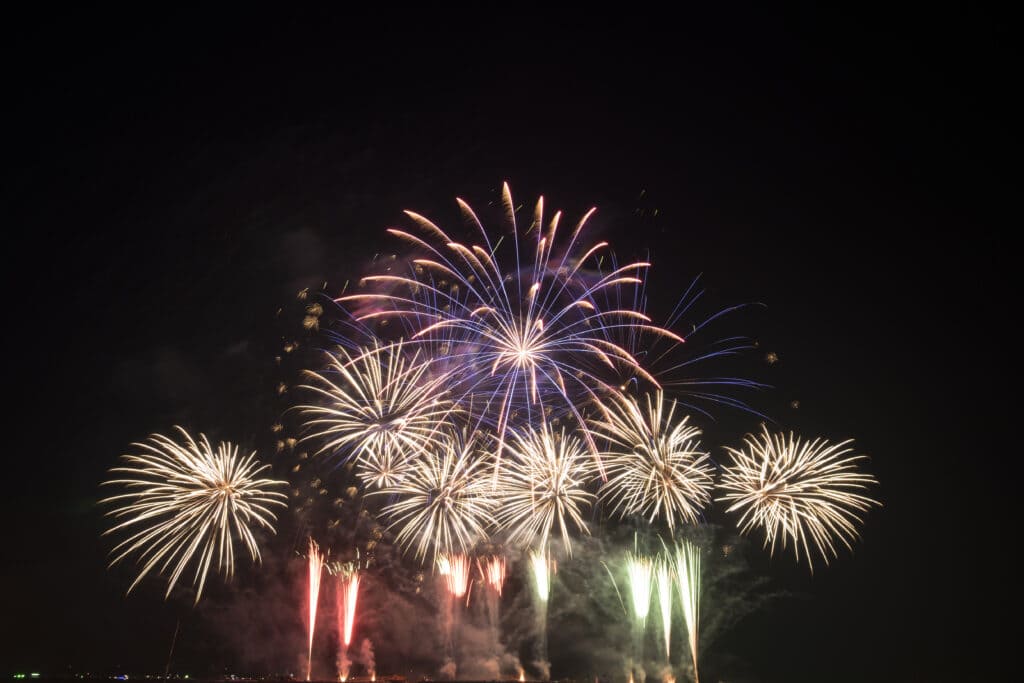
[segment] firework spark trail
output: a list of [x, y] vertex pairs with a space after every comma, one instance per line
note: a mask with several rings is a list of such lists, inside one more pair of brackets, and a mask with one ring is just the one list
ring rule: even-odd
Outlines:
[[[462, 350], [451, 348], [456, 356], [465, 355], [456, 401], [465, 401], [481, 391], [487, 396], [479, 405], [485, 413], [496, 413], [495, 425], [498, 441], [494, 468], [499, 466], [513, 409], [523, 406], [529, 420], [553, 407], [583, 422], [577, 394], [596, 399], [597, 390], [611, 388], [585, 366], [592, 361], [609, 368], [623, 362], [657, 386], [656, 382], [627, 350], [607, 339], [607, 327], [638, 327], [682, 342], [678, 335], [650, 324], [649, 317], [633, 309], [599, 310], [595, 297], [607, 288], [641, 281], [637, 275], [650, 265], [644, 262], [630, 263], [589, 283], [580, 269], [609, 245], [603, 242], [583, 249], [581, 234], [593, 209], [582, 218], [558, 256], [554, 251], [561, 212], [556, 213], [544, 232], [543, 197], [538, 201], [532, 224], [525, 234], [536, 232], [536, 244], [531, 248], [520, 242], [511, 195], [505, 183], [502, 199], [515, 251], [515, 268], [507, 273], [498, 262], [497, 248], [471, 208], [461, 200], [457, 200], [465, 217], [476, 226], [484, 246], [461, 244], [423, 216], [407, 211], [424, 236], [392, 228], [389, 232], [422, 250], [427, 257], [415, 259], [412, 277], [385, 275], [367, 277], [366, 281], [398, 291], [344, 296], [337, 301], [386, 306], [356, 316], [360, 321], [397, 316], [419, 326], [411, 339], [432, 338], [439, 332], [450, 334], [455, 341], [470, 340]], [[534, 255], [532, 268], [522, 269], [519, 253]], [[596, 444], [584, 433], [592, 453], [597, 456]]]
[[347, 654], [351, 641], [355, 620], [355, 616], [359, 590], [360, 578], [359, 570], [353, 565], [340, 567], [337, 573], [336, 594], [336, 605], [338, 618], [339, 646], [338, 662], [339, 666], [339, 677], [341, 681], [347, 680], [349, 672], [349, 662]]
[[635, 398], [613, 393], [609, 399], [598, 404], [604, 418], [590, 420], [589, 427], [607, 438], [609, 447], [601, 453], [608, 479], [599, 490], [599, 497], [610, 502], [612, 509], [622, 517], [640, 514], [650, 523], [662, 518], [671, 532], [678, 523], [697, 524], [700, 512], [711, 500], [713, 466], [707, 453], [700, 450], [700, 429], [688, 424], [688, 416], [676, 417], [674, 400], [667, 408], [664, 393], [660, 390], [645, 397], [645, 410]]
[[461, 599], [468, 596], [470, 573], [470, 562], [468, 557], [461, 553], [445, 553], [439, 555], [436, 560], [439, 574], [444, 577], [448, 598], [444, 609], [442, 613], [444, 621], [446, 670], [450, 670], [450, 678], [454, 678], [456, 670], [458, 656], [456, 635], [459, 631], [460, 617], [460, 611], [457, 606]]
[[700, 611], [701, 560], [699, 547], [683, 539], [676, 545], [675, 563], [676, 577], [678, 584], [678, 592], [688, 636], [688, 643], [694, 669], [695, 683], [699, 683], [698, 664], [698, 642]]
[[468, 591], [470, 575], [470, 561], [466, 555], [459, 553], [442, 555], [438, 560], [439, 572], [445, 578], [448, 591], [455, 599], [460, 599], [466, 596]]
[[501, 597], [506, 573], [506, 559], [502, 556], [493, 556], [487, 560], [485, 576], [487, 582], [494, 590]]
[[[733, 391], [767, 389], [767, 385], [740, 377], [693, 375], [693, 369], [707, 362], [737, 355], [756, 348], [758, 344], [748, 337], [731, 336], [693, 345], [692, 341], [702, 338], [719, 321], [748, 306], [732, 306], [718, 311], [696, 322], [691, 322], [696, 306], [705, 294], [699, 276], [690, 283], [671, 313], [659, 327], [663, 329], [687, 329], [686, 344], [660, 334], [652, 334], [641, 327], [608, 328], [609, 340], [625, 348], [666, 390], [671, 389], [674, 395], [686, 409], [713, 419], [712, 407], [723, 406], [761, 415], [755, 409], [733, 395]], [[646, 314], [647, 304], [646, 282], [638, 284], [626, 284], [605, 290], [605, 308], [626, 308]], [[623, 393], [631, 386], [640, 387], [642, 377], [631, 366], [623, 365], [618, 370], [616, 383]], [[609, 268], [617, 269], [617, 260], [613, 253]]]
[[624, 564], [626, 573], [633, 618], [631, 626], [632, 644], [630, 664], [630, 671], [639, 666], [640, 677], [641, 682], [645, 680], [646, 675], [643, 671], [641, 664], [644, 659], [643, 652], [645, 626], [650, 607], [652, 589], [653, 559], [645, 556], [634, 550], [634, 552], [626, 552]]
[[342, 596], [344, 619], [344, 645], [350, 646], [355, 617], [355, 612], [357, 603], [359, 586], [359, 574], [356, 570], [349, 577], [340, 579], [340, 589]]
[[310, 537], [309, 541], [308, 566], [309, 581], [308, 586], [308, 651], [306, 680], [309, 681], [311, 676], [311, 659], [313, 642], [322, 571], [325, 563], [324, 556], [320, 553], [319, 546]]
[[[555, 569], [554, 561], [549, 558], [546, 550], [536, 551], [531, 550], [528, 555], [530, 568], [536, 597], [536, 618], [538, 634], [536, 658], [536, 662], [544, 672], [549, 672], [549, 666], [547, 648], [547, 613], [551, 587], [551, 576]], [[547, 680], [548, 676], [542, 675], [543, 680]]]
[[827, 565], [830, 557], [837, 557], [836, 538], [852, 551], [852, 541], [859, 537], [857, 525], [870, 507], [879, 503], [861, 492], [878, 482], [872, 476], [859, 472], [856, 463], [866, 456], [844, 457], [853, 451], [850, 440], [835, 444], [819, 439], [805, 441], [792, 434], [770, 434], [765, 426], [759, 436], [747, 435], [745, 450], [726, 449], [732, 457], [732, 463], [725, 467], [719, 487], [727, 492], [717, 500], [733, 503], [727, 511], [742, 511], [738, 525], [742, 533], [759, 526], [766, 534], [764, 543], [773, 556], [778, 540], [784, 549], [788, 541], [792, 542], [796, 559], [800, 561], [801, 547], [813, 573], [811, 542]]
[[626, 570], [629, 581], [631, 600], [635, 621], [641, 626], [646, 623], [651, 600], [653, 563], [651, 558], [634, 553], [626, 553]]
[[529, 555], [529, 561], [532, 574], [534, 580], [535, 594], [541, 603], [547, 603], [550, 595], [551, 583], [550, 578], [553, 567], [553, 563], [548, 558], [545, 551], [538, 552], [530, 550]]
[[410, 353], [402, 342], [388, 345], [380, 344], [351, 353], [343, 348], [329, 355], [328, 370], [322, 374], [306, 371], [310, 383], [301, 387], [324, 400], [324, 405], [304, 405], [298, 407], [307, 418], [304, 426], [309, 432], [303, 439], [323, 439], [323, 444], [317, 453], [345, 453], [356, 459], [358, 476], [367, 486], [384, 487], [396, 485], [407, 470], [410, 460], [422, 453], [438, 448], [445, 436], [444, 430], [453, 409], [452, 402], [444, 397], [448, 379], [445, 374], [430, 373], [432, 362], [423, 359], [420, 348]]
[[510, 542], [520, 542], [527, 546], [546, 547], [552, 530], [557, 528], [567, 551], [571, 556], [570, 527], [589, 533], [581, 512], [581, 506], [590, 504], [593, 497], [584, 487], [587, 480], [589, 458], [581, 441], [564, 430], [556, 432], [545, 423], [539, 431], [531, 427], [521, 434], [517, 432], [509, 446], [512, 455], [498, 472], [497, 494], [501, 504], [496, 516], [499, 527], [507, 532]]
[[382, 513], [391, 520], [391, 527], [397, 527], [396, 543], [405, 550], [414, 546], [416, 558], [422, 561], [432, 548], [436, 560], [441, 554], [466, 553], [480, 539], [486, 537], [487, 528], [494, 524], [492, 512], [496, 504], [487, 477], [481, 475], [487, 460], [479, 456], [477, 438], [473, 435], [462, 439], [446, 439], [433, 457], [418, 457], [411, 462], [408, 475], [395, 485], [374, 493], [395, 496], [396, 500], [383, 507]]
[[99, 502], [116, 506], [105, 514], [118, 522], [103, 535], [127, 531], [130, 535], [113, 548], [111, 567], [136, 552], [142, 568], [129, 587], [129, 593], [152, 569], [162, 574], [172, 567], [165, 597], [169, 595], [189, 563], [197, 559], [193, 582], [196, 587], [196, 604], [201, 597], [208, 573], [216, 558], [216, 568], [229, 579], [233, 576], [235, 556], [234, 537], [240, 537], [254, 562], [259, 562], [260, 554], [253, 527], [262, 527], [272, 533], [276, 517], [270, 507], [286, 505], [286, 494], [271, 490], [286, 483], [258, 477], [270, 465], [258, 465], [255, 452], [240, 459], [237, 446], [222, 441], [215, 451], [203, 434], [197, 443], [182, 427], [177, 427], [182, 444], [162, 435], [152, 434], [148, 442], [132, 444], [142, 453], [122, 456], [125, 465], [111, 470], [118, 477], [104, 482], [103, 486], [121, 486], [127, 492], [105, 498]]
[[485, 592], [484, 604], [486, 608], [492, 651], [497, 653], [502, 650], [500, 640], [500, 600], [503, 590], [506, 572], [506, 561], [503, 555], [492, 555], [484, 561], [477, 559], [477, 567], [480, 574], [482, 584], [491, 588]]
[[656, 589], [662, 622], [662, 626], [665, 648], [666, 660], [670, 662], [671, 623], [672, 617], [671, 613], [673, 582], [671, 567], [667, 558], [661, 558], [656, 563], [654, 571]]

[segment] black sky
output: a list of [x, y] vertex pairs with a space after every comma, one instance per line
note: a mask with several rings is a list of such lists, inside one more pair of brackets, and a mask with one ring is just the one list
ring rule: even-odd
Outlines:
[[[632, 8], [608, 16], [551, 15], [508, 6], [493, 16], [481, 12], [443, 20], [428, 13], [253, 15], [74, 13], [11, 19], [4, 40], [5, 152], [4, 213], [8, 434], [0, 676], [19, 670], [159, 670], [179, 606], [164, 604], [154, 590], [123, 598], [125, 575], [105, 572], [97, 484], [129, 443], [178, 423], [255, 446], [267, 443], [276, 350], [274, 312], [300, 288], [357, 274], [405, 208], [452, 220], [455, 195], [484, 206], [504, 179], [523, 202], [541, 193], [571, 216], [597, 204], [598, 222], [622, 252], [650, 250], [667, 305], [699, 272], [719, 306], [756, 300], [767, 307], [749, 319], [761, 341], [783, 360], [766, 371], [778, 406], [799, 399], [800, 410], [773, 416], [785, 424], [834, 438], [853, 436], [868, 454], [886, 507], [871, 513], [861, 545], [810, 580], [785, 557], [763, 564], [779, 588], [803, 595], [741, 623], [733, 641], [760, 680], [974, 680], [1006, 659], [990, 620], [1012, 593], [1005, 580], [1014, 534], [1006, 532], [1014, 453], [1004, 396], [1011, 388], [1017, 338], [1001, 329], [1015, 317], [1008, 240], [1018, 227], [1007, 207], [1012, 182], [999, 161], [1010, 154], [1013, 52], [1006, 17], [958, 9], [911, 12], [760, 13], [737, 7], [712, 17], [683, 8], [664, 16]], [[658, 219], [636, 219], [640, 207], [659, 209]]]

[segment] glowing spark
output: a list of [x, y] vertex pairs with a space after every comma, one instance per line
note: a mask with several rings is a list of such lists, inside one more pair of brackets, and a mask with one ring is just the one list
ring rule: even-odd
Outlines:
[[222, 441], [215, 451], [202, 433], [197, 443], [184, 429], [177, 427], [183, 442], [179, 443], [164, 435], [152, 435], [147, 442], [134, 444], [142, 453], [122, 456], [125, 465], [111, 470], [117, 477], [104, 482], [105, 486], [121, 486], [126, 492], [100, 500], [101, 504], [114, 504], [114, 508], [106, 513], [117, 523], [103, 535], [124, 531], [130, 535], [113, 548], [111, 567], [134, 553], [142, 568], [128, 589], [129, 593], [152, 570], [162, 574], [170, 569], [167, 597], [187, 566], [195, 559], [196, 563], [193, 579], [198, 603], [215, 557], [217, 570], [230, 579], [234, 572], [235, 536], [241, 538], [253, 561], [259, 562], [260, 554], [253, 527], [262, 527], [272, 533], [276, 517], [270, 507], [286, 505], [286, 494], [272, 490], [287, 483], [258, 477], [270, 465], [258, 465], [254, 453], [240, 459], [237, 446]]
[[699, 683], [698, 668], [698, 641], [701, 571], [700, 548], [684, 540], [677, 543], [675, 561], [679, 595], [685, 623], [688, 635], [688, 641], [694, 669], [695, 683]]
[[588, 459], [586, 451], [581, 441], [564, 430], [555, 433], [547, 424], [543, 424], [540, 432], [531, 427], [522, 434], [516, 433], [509, 449], [512, 455], [498, 472], [496, 495], [500, 496], [501, 506], [497, 514], [499, 526], [509, 532], [509, 541], [545, 547], [553, 528], [557, 528], [565, 544], [567, 552], [571, 554], [570, 526], [584, 533], [589, 533], [580, 508], [591, 503], [593, 496], [583, 488], [587, 478]]
[[744, 534], [757, 525], [766, 533], [764, 545], [773, 553], [779, 539], [783, 548], [791, 541], [799, 562], [802, 547], [809, 566], [813, 572], [811, 542], [828, 565], [829, 556], [837, 557], [836, 538], [852, 551], [851, 542], [858, 537], [857, 525], [861, 520], [861, 514], [878, 502], [860, 492], [877, 483], [873, 477], [857, 471], [856, 462], [866, 456], [843, 457], [852, 452], [850, 440], [833, 445], [821, 439], [806, 442], [793, 435], [770, 434], [765, 426], [760, 436], [747, 435], [745, 450], [728, 449], [733, 461], [725, 470], [719, 486], [726, 492], [719, 500], [731, 502], [728, 512], [742, 511], [738, 526]]
[[305, 439], [322, 438], [323, 444], [318, 452], [345, 452], [356, 459], [358, 476], [369, 486], [386, 487], [397, 484], [408, 468], [409, 461], [420, 454], [437, 448], [444, 436], [443, 428], [452, 409], [452, 403], [444, 398], [447, 379], [443, 374], [433, 377], [428, 373], [431, 363], [422, 359], [420, 349], [410, 354], [405, 344], [399, 343], [384, 346], [378, 345], [353, 354], [343, 349], [329, 356], [329, 369], [322, 374], [307, 372], [310, 383], [302, 387], [323, 399], [323, 404], [299, 406], [307, 418], [305, 425], [309, 432]]
[[309, 542], [308, 564], [309, 580], [308, 633], [308, 644], [307, 673], [306, 680], [310, 681], [311, 671], [311, 658], [321, 578], [324, 562], [324, 557], [320, 552], [319, 547], [310, 537]]
[[710, 503], [714, 468], [707, 453], [700, 450], [700, 430], [688, 424], [688, 417], [675, 415], [676, 403], [672, 402], [666, 410], [664, 393], [658, 389], [653, 398], [646, 395], [644, 411], [636, 399], [615, 393], [601, 407], [605, 418], [592, 420], [589, 426], [609, 439], [609, 449], [601, 454], [609, 478], [599, 491], [599, 496], [611, 502], [611, 508], [621, 516], [642, 515], [649, 523], [661, 518], [671, 532], [678, 523], [697, 524], [701, 509]]

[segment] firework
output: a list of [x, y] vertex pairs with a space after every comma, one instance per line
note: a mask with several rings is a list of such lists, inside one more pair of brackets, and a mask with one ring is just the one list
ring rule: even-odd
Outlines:
[[299, 408], [306, 416], [307, 439], [323, 439], [319, 452], [344, 453], [356, 458], [358, 475], [368, 486], [385, 487], [397, 484], [411, 459], [437, 447], [444, 436], [442, 430], [453, 406], [444, 398], [446, 379], [444, 375], [430, 376], [431, 363], [422, 359], [420, 350], [409, 352], [404, 343], [377, 345], [352, 354], [343, 349], [329, 355], [329, 368], [323, 374], [307, 372], [310, 383], [302, 387], [323, 398], [323, 405], [304, 405]]
[[673, 580], [671, 565], [667, 558], [661, 558], [656, 563], [654, 570], [656, 593], [662, 619], [662, 628], [665, 647], [666, 659], [670, 659], [671, 625], [672, 584]]
[[650, 558], [634, 553], [626, 553], [626, 570], [629, 582], [631, 601], [636, 622], [641, 625], [645, 624], [649, 611], [652, 589], [652, 580], [653, 562]]
[[580, 507], [590, 504], [593, 497], [585, 488], [589, 458], [582, 442], [562, 429], [556, 432], [545, 423], [539, 431], [531, 427], [521, 434], [517, 432], [509, 448], [512, 454], [498, 473], [497, 489], [501, 498], [501, 506], [497, 514], [499, 526], [508, 532], [510, 541], [545, 547], [553, 529], [557, 528], [569, 554], [571, 550], [570, 527], [589, 534]]
[[[706, 317], [697, 317], [696, 310], [705, 293], [698, 276], [689, 285], [664, 323], [655, 329], [687, 329], [686, 343], [643, 327], [605, 327], [610, 341], [626, 349], [657, 382], [660, 387], [670, 390], [686, 409], [712, 418], [711, 407], [723, 406], [759, 414], [735, 395], [736, 390], [766, 389], [766, 385], [740, 377], [694, 374], [694, 370], [705, 363], [737, 355], [756, 348], [757, 344], [747, 337], [731, 336], [715, 339], [705, 339], [718, 322], [747, 306], [739, 305], [719, 310]], [[602, 304], [606, 308], [635, 310], [646, 314], [647, 304], [646, 282], [634, 284], [626, 283], [603, 291], [605, 298]], [[613, 360], [616, 366], [615, 383], [623, 393], [632, 388], [650, 390], [650, 385], [634, 366]], [[618, 265], [613, 254], [609, 266], [613, 271]]]
[[756, 525], [766, 533], [765, 544], [773, 555], [779, 541], [784, 548], [789, 541], [799, 562], [802, 547], [809, 566], [813, 572], [812, 543], [827, 565], [830, 556], [837, 557], [836, 538], [851, 550], [851, 542], [858, 537], [857, 524], [861, 522], [861, 514], [878, 502], [861, 492], [877, 482], [873, 477], [858, 471], [856, 462], [866, 456], [845, 457], [852, 452], [850, 440], [835, 444], [819, 439], [805, 441], [793, 435], [770, 434], [765, 426], [759, 436], [747, 435], [745, 450], [728, 449], [733, 462], [726, 467], [719, 486], [726, 493], [718, 499], [732, 504], [727, 511], [742, 511], [738, 526], [744, 534]]
[[545, 548], [539, 551], [530, 550], [528, 554], [530, 572], [533, 579], [535, 601], [535, 616], [537, 632], [537, 638], [535, 642], [535, 664], [541, 668], [543, 680], [549, 680], [550, 666], [548, 659], [547, 626], [548, 602], [550, 598], [551, 586], [551, 578], [556, 570], [556, 564], [549, 556]]
[[652, 396], [646, 395], [644, 409], [635, 398], [615, 393], [606, 401], [601, 403], [603, 419], [590, 420], [590, 427], [608, 438], [609, 448], [601, 453], [608, 479], [599, 491], [599, 496], [609, 501], [612, 509], [621, 516], [642, 515], [649, 523], [662, 518], [671, 532], [678, 523], [697, 523], [700, 512], [711, 500], [713, 466], [707, 453], [701, 451], [699, 442], [700, 430], [689, 424], [687, 416], [676, 416], [676, 405], [674, 401], [666, 407], [664, 393], [660, 389]]
[[325, 562], [324, 557], [320, 552], [319, 547], [310, 537], [309, 541], [308, 562], [308, 644], [307, 673], [306, 680], [309, 681], [311, 676], [311, 658], [317, 611], [322, 572]]
[[260, 526], [272, 533], [276, 517], [270, 508], [285, 505], [285, 494], [272, 490], [286, 483], [259, 477], [270, 465], [258, 465], [255, 452], [244, 458], [239, 457], [238, 447], [222, 441], [215, 451], [203, 434], [197, 442], [179, 426], [181, 443], [162, 435], [152, 435], [147, 442], [132, 444], [142, 452], [121, 457], [125, 465], [110, 470], [116, 477], [102, 484], [123, 487], [125, 492], [99, 501], [116, 506], [107, 513], [117, 523], [103, 535], [125, 531], [130, 535], [113, 548], [111, 566], [134, 554], [142, 568], [129, 588], [129, 593], [152, 569], [161, 574], [170, 569], [167, 597], [187, 566], [195, 559], [193, 583], [199, 603], [209, 570], [216, 560], [216, 569], [229, 579], [233, 576], [235, 557], [235, 537], [240, 538], [255, 563], [260, 561], [260, 553], [253, 529]]
[[439, 574], [445, 577], [448, 590], [454, 598], [459, 599], [467, 595], [469, 585], [470, 563], [466, 555], [459, 553], [441, 555], [438, 559]]
[[492, 556], [487, 561], [480, 569], [486, 583], [492, 587], [499, 597], [501, 596], [505, 579], [506, 571], [506, 559], [502, 556]]
[[[551, 408], [583, 420], [577, 408], [580, 396], [593, 397], [608, 384], [588, 368], [593, 363], [610, 368], [623, 362], [653, 381], [625, 348], [608, 340], [608, 327], [637, 327], [681, 341], [677, 335], [651, 325], [649, 317], [633, 309], [600, 309], [595, 298], [605, 290], [627, 283], [638, 283], [649, 263], [631, 263], [599, 277], [589, 277], [584, 269], [587, 263], [596, 264], [607, 243], [584, 247], [581, 234], [593, 209], [582, 218], [565, 243], [556, 251], [561, 212], [555, 214], [544, 230], [543, 197], [538, 201], [530, 227], [520, 236], [508, 184], [503, 186], [503, 204], [511, 235], [511, 269], [501, 265], [497, 246], [506, 239], [492, 240], [470, 207], [460, 199], [458, 203], [466, 218], [477, 228], [483, 244], [466, 245], [456, 241], [428, 219], [407, 211], [423, 236], [396, 229], [388, 231], [422, 250], [425, 256], [414, 260], [410, 276], [380, 275], [364, 279], [382, 291], [345, 296], [338, 300], [366, 307], [357, 317], [360, 321], [399, 316], [412, 331], [411, 339], [436, 343], [440, 335], [451, 359], [460, 364], [455, 400], [474, 403], [479, 421], [495, 425], [498, 440], [495, 467], [500, 463], [506, 431], [515, 412], [522, 413], [528, 423]], [[521, 263], [532, 256], [532, 267]], [[594, 454], [597, 448], [586, 436]]]
[[410, 463], [408, 474], [398, 483], [377, 493], [396, 497], [395, 501], [383, 507], [382, 513], [391, 519], [391, 526], [399, 528], [395, 540], [403, 549], [414, 548], [416, 558], [422, 561], [432, 548], [435, 555], [467, 552], [480, 539], [486, 536], [486, 529], [494, 523], [492, 512], [495, 505], [488, 477], [482, 474], [487, 459], [479, 457], [476, 437], [472, 435], [461, 439], [449, 438], [440, 445], [440, 451], [430, 457], [418, 457]]
[[354, 625], [360, 582], [360, 574], [357, 562], [348, 562], [331, 565], [329, 569], [336, 577], [336, 610], [339, 639], [338, 658], [339, 677], [342, 682], [347, 679], [349, 671], [349, 660], [347, 656], [347, 652], [351, 642]]
[[539, 601], [546, 604], [550, 596], [551, 584], [551, 577], [554, 567], [553, 563], [544, 551], [536, 552], [531, 550], [529, 553], [529, 562], [531, 571], [534, 581], [535, 593]]
[[695, 682], [699, 683], [698, 666], [698, 640], [701, 568], [700, 550], [697, 546], [687, 541], [683, 540], [676, 545], [675, 565], [679, 596], [685, 624], [688, 636], [688, 642], [693, 664]]

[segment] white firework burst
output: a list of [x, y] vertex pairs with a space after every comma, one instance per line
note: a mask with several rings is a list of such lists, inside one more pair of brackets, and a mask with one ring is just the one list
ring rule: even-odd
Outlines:
[[400, 342], [387, 345], [377, 344], [353, 354], [343, 349], [330, 356], [328, 371], [321, 373], [307, 372], [311, 384], [303, 386], [323, 400], [320, 404], [299, 406], [306, 418], [307, 439], [322, 439], [322, 444], [318, 452], [343, 453], [355, 458], [357, 475], [369, 486], [388, 487], [398, 483], [413, 458], [439, 448], [445, 439], [453, 404], [445, 398], [446, 376], [431, 376], [431, 363], [423, 359], [419, 351], [410, 352], [406, 345]]
[[771, 434], [765, 426], [759, 436], [749, 435], [745, 438], [746, 448], [742, 450], [727, 448], [733, 462], [725, 468], [719, 487], [726, 492], [718, 499], [731, 504], [727, 511], [741, 511], [738, 527], [744, 533], [757, 526], [766, 533], [765, 544], [773, 555], [777, 544], [792, 543], [796, 559], [800, 560], [801, 550], [813, 572], [812, 544], [828, 565], [829, 558], [837, 556], [836, 539], [852, 550], [851, 542], [859, 536], [857, 526], [862, 520], [862, 514], [878, 502], [863, 493], [868, 487], [877, 483], [873, 476], [858, 471], [857, 462], [866, 456], [850, 456], [852, 439], [834, 445], [823, 439], [806, 441], [792, 434]]
[[442, 443], [439, 452], [411, 459], [407, 473], [399, 482], [374, 493], [396, 497], [394, 501], [384, 506], [382, 512], [391, 522], [391, 527], [397, 529], [396, 542], [404, 549], [414, 548], [415, 557], [422, 561], [432, 549], [434, 557], [466, 553], [477, 542], [486, 537], [486, 531], [494, 522], [492, 512], [496, 504], [491, 494], [490, 478], [483, 473], [487, 459], [481, 455], [475, 435], [460, 439], [450, 438]]
[[650, 523], [660, 518], [666, 523], [670, 532], [680, 523], [696, 524], [701, 511], [711, 500], [714, 468], [707, 453], [700, 449], [700, 429], [689, 424], [687, 415], [676, 415], [676, 402], [666, 403], [664, 393], [659, 389], [653, 396], [647, 394], [643, 408], [636, 399], [616, 393], [600, 405], [602, 417], [589, 421], [590, 428], [608, 439], [609, 447], [601, 452], [608, 480], [599, 489], [599, 497], [609, 502], [612, 509], [621, 516], [641, 515]]
[[592, 503], [593, 495], [585, 489], [590, 458], [581, 440], [562, 429], [555, 432], [546, 422], [539, 431], [531, 427], [522, 433], [515, 433], [508, 447], [510, 454], [499, 470], [494, 488], [501, 501], [497, 515], [499, 526], [508, 533], [510, 541], [544, 549], [553, 530], [557, 530], [571, 556], [571, 529], [589, 533], [581, 510]]
[[253, 527], [261, 527], [272, 533], [276, 517], [270, 508], [285, 505], [286, 494], [273, 490], [286, 482], [258, 477], [270, 466], [257, 463], [255, 453], [240, 458], [237, 446], [222, 441], [215, 451], [203, 434], [197, 442], [182, 427], [178, 427], [181, 443], [154, 433], [147, 442], [132, 444], [142, 452], [122, 456], [124, 465], [110, 470], [116, 476], [102, 485], [123, 487], [124, 493], [104, 498], [100, 503], [115, 505], [107, 514], [117, 523], [103, 534], [129, 533], [128, 537], [113, 547], [111, 566], [134, 554], [141, 568], [129, 591], [154, 569], [161, 574], [169, 571], [168, 596], [189, 564], [195, 559], [193, 583], [196, 587], [196, 602], [200, 600], [209, 570], [214, 566], [228, 578], [233, 575], [235, 559], [235, 537], [240, 538], [253, 561], [259, 562], [260, 554]]

